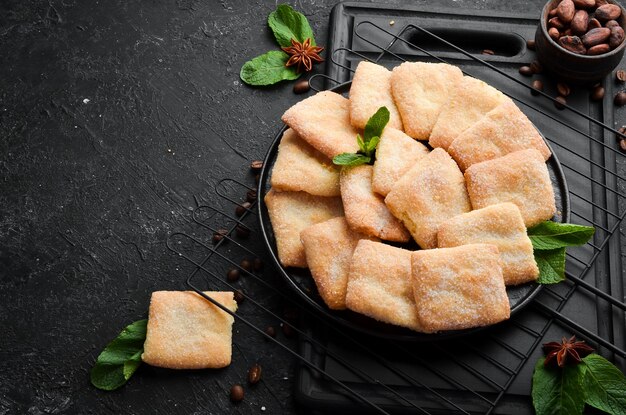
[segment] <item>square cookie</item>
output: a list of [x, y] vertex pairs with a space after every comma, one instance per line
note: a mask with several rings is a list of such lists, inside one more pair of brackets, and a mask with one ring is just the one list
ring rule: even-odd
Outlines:
[[366, 61], [362, 61], [358, 65], [353, 78], [350, 90], [350, 118], [353, 126], [360, 129], [364, 129], [370, 117], [375, 114], [378, 109], [383, 106], [387, 107], [390, 113], [390, 117], [387, 127], [402, 130], [402, 122], [391, 93], [391, 87], [390, 83], [391, 75], [391, 71], [382, 66]]
[[454, 139], [461, 133], [481, 119], [484, 115], [493, 109], [506, 98], [501, 92], [482, 81], [465, 75], [460, 82], [456, 85], [451, 95], [449, 100], [443, 108], [432, 131], [429, 140], [429, 144], [433, 147], [440, 147], [447, 150]]
[[303, 191], [313, 195], [330, 197], [340, 195], [339, 182], [340, 167], [334, 165], [331, 160], [305, 142], [291, 129], [287, 129], [284, 134], [279, 145], [277, 158], [272, 170], [271, 185], [276, 189], [282, 191]]
[[397, 129], [386, 127], [382, 134], [380, 141], [377, 147], [372, 180], [372, 187], [375, 192], [383, 196], [387, 195], [395, 183], [423, 157], [427, 155], [429, 151], [427, 147]]
[[338, 217], [310, 226], [301, 232], [301, 240], [305, 250], [307, 263], [320, 295], [330, 309], [346, 309], [346, 296], [349, 268], [353, 253], [359, 240], [364, 239], [378, 240], [350, 229], [344, 217]]
[[549, 159], [551, 152], [537, 130], [531, 122], [512, 100], [506, 99], [505, 101], [489, 112], [483, 118], [456, 137], [447, 150], [457, 162], [463, 172], [471, 165], [484, 161], [500, 157], [515, 151], [533, 148], [539, 151], [545, 160]]
[[431, 249], [437, 247], [437, 233], [439, 225], [453, 216], [470, 211], [471, 207], [464, 181], [463, 175], [454, 161], [443, 149], [437, 148], [424, 157], [397, 182], [385, 199], [386, 204], [394, 216], [401, 220], [419, 245], [424, 249]]
[[401, 222], [391, 214], [384, 201], [383, 197], [375, 193], [372, 189], [372, 183], [373, 167], [369, 165], [361, 165], [353, 167], [343, 167], [340, 176], [340, 188], [346, 219], [351, 228], [359, 232], [385, 240], [401, 242], [407, 242], [410, 238], [410, 234]]
[[510, 315], [510, 306], [503, 279], [497, 246], [485, 244], [472, 244], [459, 247], [417, 251], [411, 255], [413, 289], [418, 317], [421, 327], [428, 332], [465, 329], [489, 325], [508, 319]]
[[366, 240], [360, 240], [357, 245], [352, 258], [348, 280], [346, 304], [349, 309], [380, 321], [421, 331], [421, 327], [417, 318], [417, 312], [411, 282], [411, 251], [406, 250], [379, 243]]
[[358, 131], [350, 124], [350, 117], [349, 100], [338, 94], [330, 91], [322, 91], [295, 104], [283, 114], [282, 121], [290, 127], [303, 139], [316, 149], [331, 159], [336, 155], [346, 152], [355, 154], [359, 149], [356, 138]]
[[[150, 365], [173, 369], [191, 369], [220, 368], [228, 366], [231, 362], [233, 317], [193, 291], [157, 291], [152, 293], [150, 305], [147, 332], [142, 360]], [[234, 313], [238, 305], [233, 298], [233, 292], [206, 292], [204, 293]]]
[[391, 88], [393, 97], [401, 117], [405, 132], [411, 137], [422, 140], [428, 139], [444, 105], [449, 99], [453, 89], [463, 76], [461, 71], [458, 67], [442, 63], [406, 62], [393, 69], [391, 79]]
[[307, 267], [305, 252], [300, 239], [300, 232], [310, 226], [344, 214], [340, 197], [328, 197], [314, 196], [304, 192], [281, 192], [271, 189], [265, 196], [265, 201], [274, 233], [280, 262], [284, 267]]
[[547, 167], [542, 154], [533, 148], [514, 152], [501, 157], [472, 165], [466, 170], [465, 175], [469, 195], [473, 209], [479, 209], [487, 206], [504, 202], [512, 202], [519, 208], [527, 229], [543, 221], [551, 219], [556, 211], [554, 192]]
[[443, 248], [478, 243], [492, 244], [498, 248], [502, 264], [503, 277], [506, 285], [515, 285], [536, 280], [539, 275], [539, 270], [534, 259], [533, 248], [531, 241], [527, 234], [523, 219], [519, 210], [515, 204], [507, 202], [493, 205], [456, 216], [446, 221], [439, 227], [438, 238], [438, 247]]

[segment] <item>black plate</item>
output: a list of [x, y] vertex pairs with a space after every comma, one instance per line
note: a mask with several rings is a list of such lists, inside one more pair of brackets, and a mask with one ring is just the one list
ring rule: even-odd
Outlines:
[[[428, 334], [419, 333], [408, 329], [380, 322], [349, 310], [330, 310], [319, 295], [317, 289], [308, 269], [284, 268], [279, 261], [276, 247], [275, 238], [263, 196], [270, 190], [269, 177], [277, 156], [279, 144], [283, 134], [288, 127], [284, 126], [278, 133], [274, 139], [264, 160], [264, 166], [260, 174], [258, 191], [259, 199], [258, 208], [260, 224], [263, 236], [271, 257], [282, 275], [291, 287], [311, 306], [320, 314], [345, 327], [370, 335], [392, 340], [409, 341], [431, 341], [447, 339], [455, 336], [472, 334], [487, 327]], [[557, 209], [557, 215], [554, 219], [558, 221], [568, 222], [570, 209], [569, 194], [563, 170], [553, 150], [552, 156], [547, 163], [554, 189]], [[528, 304], [541, 289], [541, 285], [533, 283], [518, 286], [506, 287], [511, 307], [511, 315], [519, 311]], [[329, 90], [343, 94], [349, 91], [351, 82], [346, 82]]]

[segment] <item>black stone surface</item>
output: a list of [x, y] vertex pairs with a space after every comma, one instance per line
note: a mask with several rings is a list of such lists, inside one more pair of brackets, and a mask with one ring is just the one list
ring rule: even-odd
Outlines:
[[[251, 160], [261, 158], [280, 125], [280, 113], [302, 97], [292, 94], [290, 82], [258, 90], [242, 85], [237, 73], [245, 61], [276, 46], [265, 22], [276, 3], [272, 1], [92, 1], [62, 0], [32, 1], [6, 0], [0, 3], [0, 409], [0, 414], [101, 413], [262, 413], [296, 413], [291, 396], [294, 363], [289, 355], [244, 328], [236, 326], [233, 365], [220, 371], [173, 372], [143, 366], [124, 388], [110, 394], [90, 386], [88, 372], [100, 350], [127, 324], [145, 316], [151, 291], [182, 288], [190, 267], [165, 248], [166, 235], [190, 224], [190, 208], [215, 200], [214, 183], [226, 176], [251, 181], [247, 168]], [[542, 1], [504, 2], [497, 0], [407, 1], [425, 7], [448, 7], [526, 12], [540, 9]], [[332, 0], [292, 3], [310, 19], [320, 45], [325, 43]], [[254, 387], [245, 386], [246, 370], [257, 360], [263, 365], [264, 382]], [[246, 399], [236, 406], [227, 398], [231, 384], [242, 382], [246, 388]], [[250, 307], [246, 311], [261, 327], [275, 323]], [[264, 302], [280, 311], [281, 305], [262, 292]]]

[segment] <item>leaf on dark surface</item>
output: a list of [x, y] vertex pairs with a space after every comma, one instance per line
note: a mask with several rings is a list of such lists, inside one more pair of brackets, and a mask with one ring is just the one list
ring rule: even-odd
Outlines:
[[247, 62], [242, 66], [240, 73], [240, 77], [247, 85], [262, 86], [274, 84], [283, 80], [294, 80], [301, 76], [294, 67], [286, 67], [285, 65], [289, 58], [289, 55], [282, 51], [270, 51]]
[[539, 277], [536, 281], [541, 284], [554, 284], [565, 280], [565, 247], [552, 250], [535, 250], [534, 253], [535, 260], [539, 269]]
[[584, 401], [583, 380], [585, 373], [585, 365], [567, 366], [561, 369], [553, 368], [544, 366], [544, 359], [540, 359], [536, 364], [532, 380], [532, 391], [531, 393], [534, 407], [537, 415], [573, 415], [582, 414], [585, 402]]
[[309, 37], [311, 40], [311, 47], [316, 45], [313, 32], [307, 19], [304, 15], [296, 11], [287, 4], [280, 4], [276, 10], [269, 15], [268, 20], [268, 24], [272, 31], [278, 43], [282, 47], [291, 47], [291, 38], [303, 43]]
[[610, 362], [601, 356], [596, 354], [591, 354], [582, 359], [584, 366], [586, 366], [586, 371], [583, 384], [585, 392], [585, 402], [589, 405], [613, 415], [626, 415], [626, 378], [620, 370]]

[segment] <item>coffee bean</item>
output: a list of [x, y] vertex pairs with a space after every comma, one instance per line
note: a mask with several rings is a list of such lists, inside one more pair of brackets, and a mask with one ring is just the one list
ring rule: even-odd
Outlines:
[[565, 23], [561, 21], [558, 17], [553, 17], [555, 18], [551, 18], [548, 22], [548, 26], [552, 28], [556, 28], [557, 30], [561, 31], [565, 29]]
[[293, 92], [296, 94], [300, 94], [308, 92], [310, 89], [310, 84], [308, 80], [304, 79], [295, 83], [293, 87]]
[[544, 87], [543, 82], [540, 80], [534, 80], [532, 84], [532, 87], [531, 94], [535, 95], [539, 95], [540, 94], [536, 91], [543, 91]]
[[274, 327], [272, 326], [268, 326], [265, 330], [265, 334], [273, 338], [276, 337], [276, 331]]
[[251, 206], [251, 203], [249, 202], [245, 202], [240, 205], [237, 206], [235, 210], [236, 215], [240, 217], [240, 216], [244, 215]]
[[227, 272], [227, 279], [229, 282], [233, 282], [237, 281], [240, 277], [240, 271], [234, 267]]
[[625, 33], [623, 29], [619, 26], [615, 26], [608, 29], [610, 30], [609, 45], [612, 49], [616, 48], [623, 42], [625, 37]]
[[484, 49], [481, 53], [485, 55], [495, 55], [495, 52], [492, 50], [488, 49]]
[[573, 18], [576, 11], [575, 6], [573, 0], [562, 0], [557, 7], [557, 15], [562, 22], [567, 23], [571, 22], [572, 18]]
[[560, 110], [564, 109], [566, 104], [567, 103], [565, 98], [561, 96], [558, 96], [554, 99], [556, 100], [554, 103], [555, 107]]
[[245, 298], [245, 297], [242, 291], [240, 290], [236, 290], [234, 293], [234, 299], [237, 303], [238, 305], [244, 302]]
[[257, 363], [256, 363], [249, 369], [248, 374], [248, 382], [253, 385], [258, 383], [261, 380], [262, 370], [261, 366]]
[[525, 76], [532, 76], [533, 74], [533, 72], [530, 66], [523, 66], [519, 68], [519, 73]]
[[249, 259], [245, 258], [240, 262], [240, 267], [249, 272], [252, 271], [253, 265], [251, 261]]
[[578, 10], [574, 16], [571, 22], [570, 27], [573, 33], [577, 35], [581, 35], [585, 33], [588, 27], [589, 17], [587, 11], [583, 10]]
[[283, 323], [282, 326], [282, 330], [285, 337], [289, 338], [293, 337], [296, 333], [292, 326], [286, 323]]
[[238, 384], [236, 384], [231, 387], [230, 394], [230, 398], [232, 402], [237, 403], [243, 400], [244, 398], [244, 390], [242, 386]]
[[533, 60], [535, 61], [531, 62], [530, 67], [533, 73], [535, 74], [539, 74], [543, 72], [543, 67], [541, 63], [537, 60]]
[[626, 104], [626, 92], [622, 91], [621, 91], [617, 93], [614, 98], [614, 104], [618, 106], [622, 106]]
[[595, 86], [592, 90], [591, 95], [590, 97], [592, 101], [601, 101], [604, 97], [605, 93], [605, 89], [601, 86]]
[[590, 19], [587, 26], [587, 30], [591, 30], [593, 29], [602, 27], [602, 25], [597, 19], [593, 18], [591, 19]]
[[264, 264], [260, 257], [259, 259], [258, 257], [254, 259], [253, 263], [253, 267], [254, 271], [258, 272], [263, 270], [264, 266]]
[[620, 135], [616, 135], [617, 139], [620, 140], [626, 138], [626, 126], [621, 126], [617, 131], [622, 135], [621, 137]]
[[535, 50], [535, 40], [533, 39], [528, 39], [526, 42], [526, 44], [527, 48], [531, 50]]
[[250, 233], [251, 233], [250, 229], [245, 226], [241, 224], [238, 224], [235, 229], [237, 236], [242, 237], [240, 238], [245, 238], [249, 237]]
[[571, 91], [569, 86], [567, 84], [559, 82], [556, 86], [558, 93], [563, 97], [565, 97], [569, 96]]
[[252, 190], [248, 190], [246, 194], [246, 200], [251, 203], [255, 202], [257, 198], [257, 191], [253, 189]]
[[548, 30], [549, 37], [550, 36], [554, 41], [558, 41], [559, 37], [560, 39], [560, 34], [559, 30], [553, 27]]
[[595, 7], [596, 3], [596, 0], [573, 0], [575, 7], [579, 9], [584, 8], [591, 8]]
[[616, 20], [621, 14], [621, 10], [620, 6], [613, 4], [608, 4], [598, 7], [595, 12], [594, 15], [597, 19], [601, 21]]
[[255, 173], [256, 173], [260, 172], [263, 167], [263, 163], [264, 164], [262, 160], [253, 160], [250, 165], [250, 169]]
[[604, 27], [611, 29], [613, 27], [620, 27], [620, 24], [615, 20], [610, 20], [605, 23]]
[[625, 152], [626, 152], [626, 139], [622, 139], [621, 141], [620, 139], [619, 146], [620, 144], [620, 149]]
[[626, 82], [626, 71], [624, 70], [619, 70], [615, 73], [616, 81], [621, 83]]
[[609, 52], [611, 49], [608, 43], [601, 43], [603, 44], [596, 45], [592, 47], [590, 47], [587, 51], [587, 55], [590, 56], [594, 56], [603, 54]]
[[606, 42], [611, 34], [611, 29], [605, 28], [598, 28], [588, 31], [581, 39], [585, 47], [589, 48], [596, 45]]
[[228, 235], [228, 231], [225, 229], [218, 229], [213, 235], [212, 240], [214, 244], [216, 244], [222, 240]]
[[581, 40], [578, 36], [564, 36], [560, 37], [558, 42], [562, 47], [571, 52], [579, 54], [586, 54], [586, 48], [583, 44]]

